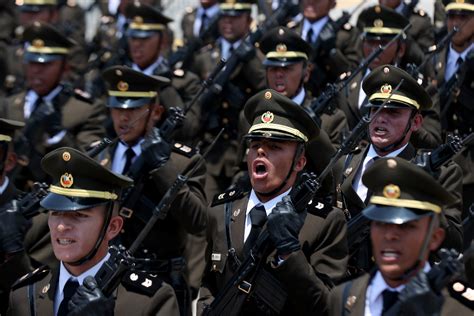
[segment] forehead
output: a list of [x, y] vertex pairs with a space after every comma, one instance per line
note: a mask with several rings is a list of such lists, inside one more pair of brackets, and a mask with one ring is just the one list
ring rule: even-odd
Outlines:
[[267, 66], [266, 69], [271, 70], [278, 70], [280, 69], [292, 71], [295, 70], [302, 70], [302, 67], [304, 62], [303, 61], [299, 61], [301, 62], [298, 62], [284, 66]]

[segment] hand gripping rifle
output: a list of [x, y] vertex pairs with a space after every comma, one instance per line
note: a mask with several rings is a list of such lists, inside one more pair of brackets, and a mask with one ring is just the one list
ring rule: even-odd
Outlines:
[[210, 147], [196, 163], [187, 167], [182, 173], [178, 175], [175, 181], [167, 191], [159, 202], [154, 208], [150, 219], [127, 251], [113, 246], [111, 250], [111, 255], [98, 272], [95, 277], [100, 288], [106, 297], [110, 297], [113, 292], [119, 285], [124, 274], [131, 269], [140, 270], [140, 264], [143, 259], [137, 259], [133, 257], [134, 253], [138, 250], [142, 243], [154, 226], [157, 221], [166, 218], [170, 210], [170, 207], [176, 198], [178, 193], [188, 180], [197, 170], [222, 133], [222, 130], [214, 140]]
[[357, 76], [357, 74], [366, 69], [373, 61], [377, 57], [386, 49], [391, 45], [397, 41], [411, 26], [409, 23], [401, 32], [394, 37], [386, 44], [382, 47], [380, 46], [361, 62], [357, 68], [353, 72], [349, 73], [342, 74], [341, 78], [343, 81], [338, 84], [328, 84], [325, 89], [318, 98], [313, 101], [310, 105], [310, 109], [313, 111], [308, 111], [313, 118], [320, 123], [320, 118], [323, 113], [332, 113], [333, 109], [331, 106], [331, 102], [334, 97], [343, 89], [348, 86], [351, 81]]

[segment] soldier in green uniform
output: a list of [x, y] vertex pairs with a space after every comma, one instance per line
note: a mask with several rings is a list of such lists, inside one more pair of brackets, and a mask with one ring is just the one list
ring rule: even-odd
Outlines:
[[[160, 103], [166, 107], [179, 107], [184, 108], [191, 100], [200, 88], [199, 78], [195, 75], [182, 69], [170, 69], [166, 58], [162, 55], [163, 41], [163, 33], [171, 19], [165, 16], [158, 10], [148, 5], [135, 2], [126, 7], [126, 15], [130, 22], [126, 34], [128, 43], [130, 59], [124, 63], [130, 67], [147, 75], [153, 75], [166, 77], [171, 80], [170, 84], [163, 85], [160, 91]], [[199, 128], [200, 107], [196, 106], [192, 106], [184, 121], [184, 127], [175, 135], [175, 139], [188, 143], [194, 140], [196, 130]]]
[[302, 14], [304, 18], [298, 22], [291, 21], [286, 25], [290, 28], [294, 29], [305, 40], [311, 45], [313, 49], [311, 62], [313, 67], [310, 79], [307, 85], [308, 90], [312, 93], [313, 97], [317, 97], [324, 89], [327, 83], [332, 83], [338, 80], [339, 76], [344, 73], [356, 68], [360, 60], [361, 60], [359, 34], [358, 30], [348, 23], [341, 25], [329, 17], [329, 13], [336, 4], [336, 0], [304, 0], [300, 2]]
[[10, 297], [10, 304], [8, 315], [66, 315], [70, 312], [74, 312], [78, 315], [103, 315], [111, 313], [117, 315], [143, 314], [152, 315], [178, 315], [177, 301], [172, 288], [154, 275], [138, 271], [127, 271], [111, 298], [106, 296], [99, 290], [94, 277], [109, 256], [108, 250], [110, 241], [119, 234], [123, 224], [123, 218], [118, 215], [118, 206], [122, 190], [133, 184], [131, 179], [110, 171], [88, 156], [72, 148], [64, 147], [47, 154], [42, 161], [42, 167], [54, 180], [49, 193], [41, 202], [42, 207], [49, 210], [48, 224], [51, 235], [51, 241], [57, 262], [54, 267], [42, 267], [20, 279], [13, 287]]
[[218, 23], [219, 37], [214, 44], [203, 48], [196, 55], [191, 69], [203, 79], [207, 78], [222, 58], [227, 60], [233, 56], [238, 58], [237, 65], [227, 82], [222, 83], [222, 91], [217, 95], [210, 93], [203, 99], [202, 128], [203, 147], [208, 146], [221, 129], [224, 128], [224, 133], [216, 146], [216, 150], [208, 158], [208, 176], [206, 182], [206, 192], [209, 197], [226, 189], [231, 183], [238, 161], [237, 157], [238, 147], [239, 121], [238, 117], [247, 99], [265, 86], [265, 74], [260, 53], [253, 47], [237, 50], [250, 31], [252, 1], [247, 0], [229, 1], [220, 1], [220, 15]]
[[201, 232], [206, 226], [206, 200], [204, 192], [205, 165], [201, 158], [193, 149], [180, 143], [170, 143], [157, 133], [155, 126], [161, 124], [169, 113], [169, 108], [162, 105], [159, 93], [164, 85], [169, 84], [169, 79], [162, 77], [152, 77], [124, 66], [116, 66], [106, 70], [103, 75], [108, 87], [109, 98], [107, 102], [115, 131], [119, 137], [119, 141], [109, 148], [100, 160], [115, 172], [130, 175], [136, 180], [136, 190], [130, 193], [119, 214], [124, 218], [124, 227], [119, 237], [125, 246], [129, 247], [151, 216], [154, 206], [158, 204], [179, 173], [183, 172], [190, 165], [201, 164], [180, 191], [176, 199], [171, 206], [170, 212], [165, 219], [158, 221], [143, 244], [137, 256], [151, 259], [151, 270], [163, 264], [169, 269], [158, 274], [175, 288], [183, 315], [187, 315], [190, 310], [190, 305], [187, 280], [185, 278], [185, 262], [183, 255], [186, 245], [187, 235]]
[[11, 180], [16, 182], [21, 190], [30, 185], [30, 181], [44, 181], [46, 177], [39, 167], [39, 162], [42, 156], [53, 149], [66, 145], [85, 150], [93, 142], [102, 138], [104, 134], [104, 107], [99, 103], [89, 99], [71, 88], [61, 80], [67, 69], [67, 56], [73, 43], [48, 24], [35, 22], [25, 30], [24, 35], [27, 47], [24, 57], [28, 89], [12, 96], [5, 100], [1, 106], [1, 114], [6, 118], [21, 121], [27, 123], [17, 138], [16, 148], [21, 167], [17, 173], [18, 178]]
[[[371, 194], [362, 181], [365, 170], [376, 160], [382, 157], [400, 157], [410, 161], [416, 157], [416, 149], [411, 143], [412, 135], [422, 125], [423, 117], [420, 112], [424, 109], [429, 108], [432, 103], [430, 96], [407, 72], [390, 65], [382, 65], [372, 71], [363, 83], [363, 88], [370, 102], [371, 120], [368, 127], [369, 143], [365, 145], [361, 144], [345, 158], [343, 176], [340, 182], [338, 190], [340, 194], [338, 206], [349, 211], [352, 217], [358, 215], [365, 207]], [[454, 202], [446, 206], [445, 212], [441, 217], [441, 223], [446, 232], [447, 237], [444, 241], [444, 247], [462, 250], [462, 228], [461, 224], [462, 192], [461, 186], [462, 172], [459, 166], [453, 162], [449, 162], [439, 170], [438, 182], [457, 198]], [[370, 253], [363, 253], [370, 250], [369, 245], [361, 245], [358, 249], [358, 254], [353, 257], [352, 265], [368, 271], [372, 264]], [[383, 102], [390, 97], [390, 102], [385, 105], [377, 115], [373, 116]], [[393, 90], [403, 80], [398, 90]]]
[[[328, 305], [330, 310], [329, 315], [383, 315], [399, 301], [402, 309], [393, 315], [471, 315], [473, 310], [459, 302], [461, 296], [448, 293], [447, 288], [456, 289], [456, 284], [451, 283], [439, 294], [428, 281], [427, 274], [432, 268], [428, 260], [429, 255], [439, 248], [445, 237], [445, 231], [440, 225], [443, 205], [453, 204], [454, 199], [432, 176], [417, 166], [399, 157], [393, 157], [376, 160], [363, 176], [363, 182], [373, 193], [369, 205], [362, 214], [370, 220], [370, 237], [373, 247], [373, 252], [377, 268], [373, 272], [337, 286], [331, 293]], [[459, 284], [467, 291], [466, 286]]]
[[[446, 7], [448, 32], [457, 26], [460, 30], [452, 38], [450, 44], [445, 47], [433, 60], [434, 67], [436, 72], [436, 79], [433, 83], [434, 89], [438, 90], [441, 109], [442, 126], [444, 135], [453, 134], [463, 137], [474, 131], [474, 111], [472, 105], [472, 100], [474, 93], [474, 1], [450, 1]], [[464, 210], [463, 217], [467, 216], [469, 207], [474, 203], [474, 146], [471, 142], [454, 159], [460, 165], [463, 171], [463, 188]]]
[[[298, 104], [309, 109], [312, 99], [305, 87], [305, 83], [309, 80], [311, 69], [308, 62], [311, 58], [311, 46], [305, 41], [295, 32], [285, 27], [277, 27], [267, 33], [260, 42], [260, 50], [267, 56], [263, 62], [266, 70], [266, 81], [268, 87], [288, 97]], [[322, 114], [320, 118], [321, 122], [321, 129], [327, 133], [335, 146], [339, 145], [342, 141], [342, 133], [348, 130], [347, 122], [344, 113], [339, 109], [329, 109]]]
[[[266, 221], [266, 230], [273, 245], [277, 250], [264, 260], [264, 268], [251, 283], [251, 290], [255, 291], [261, 281], [258, 277], [265, 273], [287, 293], [287, 299], [280, 303], [283, 309], [278, 313], [284, 315], [323, 313], [327, 308], [327, 296], [333, 280], [343, 277], [346, 268], [347, 248], [345, 218], [341, 210], [335, 209], [318, 200], [314, 200], [300, 213], [296, 213], [293, 204], [297, 202], [291, 200], [289, 195], [297, 182], [298, 174], [312, 158], [312, 151], [319, 154], [320, 148], [308, 147], [309, 143], [315, 141], [319, 133], [319, 128], [303, 108], [270, 88], [254, 95], [246, 104], [244, 110], [246, 119], [251, 126], [246, 136], [249, 142], [247, 159], [251, 188], [236, 187], [214, 197], [209, 213], [207, 233], [208, 246], [206, 252], [207, 265], [198, 303], [198, 308], [203, 309], [217, 296], [236, 271], [237, 267], [248, 256]], [[249, 299], [244, 301], [241, 313], [251, 315], [263, 313], [265, 309], [259, 310], [258, 299], [251, 294]], [[233, 309], [235, 303], [230, 303]]]
[[[338, 96], [337, 104], [345, 113], [350, 129], [354, 128], [366, 112], [367, 97], [362, 88], [362, 84], [365, 78], [370, 74], [372, 70], [383, 64], [390, 64], [401, 67], [402, 61], [411, 42], [407, 42], [402, 34], [399, 39], [380, 53], [376, 59], [356, 76]], [[359, 15], [359, 24], [363, 26], [362, 49], [364, 57], [367, 58], [373, 51], [386, 44], [401, 32], [409, 22], [406, 18], [389, 8], [377, 5], [366, 9]], [[433, 107], [429, 109], [423, 109], [422, 113], [425, 119], [421, 128], [414, 133], [412, 141], [415, 147], [420, 148], [434, 148], [442, 142], [441, 136], [439, 112], [439, 104], [435, 103]]]

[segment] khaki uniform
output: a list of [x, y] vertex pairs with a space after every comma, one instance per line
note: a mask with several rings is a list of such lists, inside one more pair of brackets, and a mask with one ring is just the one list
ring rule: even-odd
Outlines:
[[[127, 272], [118, 288], [114, 293], [115, 301], [114, 315], [179, 315], [178, 307], [175, 296], [171, 287], [155, 276], [146, 275], [142, 273], [134, 273], [139, 277], [133, 281], [132, 272]], [[59, 279], [59, 267], [57, 266], [51, 270], [47, 268], [40, 269], [25, 277], [18, 286], [20, 287], [13, 290], [10, 297], [10, 308], [7, 315], [31, 315], [31, 302], [35, 305], [36, 314], [41, 315], [52, 315], [56, 289]], [[145, 278], [152, 279], [152, 284], [145, 284]], [[29, 289], [33, 290], [34, 296], [30, 298]]]
[[194, 24], [196, 17], [197, 9], [192, 7], [185, 7], [185, 12], [182, 18], [181, 22], [181, 26], [183, 38], [183, 43], [187, 43], [192, 39], [194, 38], [193, 29]]
[[[309, 91], [316, 97], [323, 91], [327, 83], [334, 83], [342, 73], [355, 69], [362, 58], [360, 46], [359, 31], [347, 22], [346, 24], [336, 31], [336, 39], [335, 46], [336, 50], [334, 54], [328, 52], [321, 48], [319, 37], [313, 45], [313, 50], [311, 60], [314, 65], [310, 80], [307, 85]], [[300, 35], [302, 31], [303, 19], [300, 23], [289, 22], [287, 26], [295, 30]], [[330, 19], [320, 32], [338, 28], [336, 22]]]
[[[54, 98], [52, 102], [61, 112], [62, 117], [61, 124], [67, 134], [57, 143], [53, 145], [49, 145], [44, 142], [46, 135], [43, 131], [38, 131], [35, 135], [35, 139], [30, 140], [33, 148], [24, 152], [17, 152], [18, 156], [26, 155], [27, 160], [23, 157], [26, 162], [22, 167], [22, 173], [27, 171], [32, 173], [21, 181], [34, 180], [32, 181], [45, 180], [41, 177], [39, 166], [39, 160], [45, 154], [55, 148], [66, 146], [74, 147], [85, 151], [93, 142], [102, 139], [105, 133], [103, 125], [105, 118], [104, 106], [98, 102], [93, 102], [71, 92], [67, 88], [63, 88], [63, 90]], [[24, 107], [26, 92], [25, 91], [7, 98], [1, 106], [2, 117], [25, 122], [24, 113]], [[33, 179], [28, 177], [33, 175]]]
[[[441, 218], [441, 222], [446, 231], [446, 237], [441, 247], [461, 250], [463, 245], [461, 220], [462, 198], [462, 193], [461, 182], [462, 172], [459, 166], [454, 163], [449, 163], [446, 167], [442, 167], [440, 176], [438, 182], [448, 191], [456, 197], [456, 202], [446, 207], [444, 214]], [[343, 177], [339, 183], [338, 188], [338, 206], [349, 211], [353, 217], [360, 213], [367, 205], [362, 201], [353, 187], [353, 183], [361, 167], [369, 148], [362, 145], [354, 150], [346, 159], [343, 172]], [[416, 154], [415, 148], [409, 144], [398, 156], [407, 160], [413, 159]], [[369, 256], [354, 264], [360, 268], [369, 269], [372, 264], [369, 259]], [[361, 251], [370, 251], [370, 248], [365, 248], [362, 245]], [[369, 245], [364, 246], [369, 247]]]
[[[299, 235], [302, 250], [291, 254], [288, 259], [276, 268], [267, 265], [266, 269], [280, 281], [288, 293], [288, 298], [282, 312], [283, 315], [306, 315], [323, 312], [327, 307], [327, 296], [333, 280], [341, 278], [345, 274], [347, 255], [347, 248], [345, 218], [342, 211], [313, 198], [312, 204], [308, 205], [308, 214]], [[208, 245], [206, 252], [207, 263], [200, 300], [198, 302], [198, 313], [211, 301], [231, 278], [234, 273], [227, 243], [225, 228], [225, 203], [230, 203], [230, 246], [235, 248], [237, 257], [243, 261], [244, 232], [248, 194], [233, 190], [219, 195], [214, 199], [214, 206], [210, 208], [207, 233]]]
[[[329, 315], [333, 316], [345, 314], [350, 315], [364, 315], [365, 313], [366, 293], [371, 277], [368, 273], [353, 280], [338, 286], [331, 292], [329, 300]], [[462, 304], [449, 295], [447, 291], [443, 290], [442, 294], [445, 300], [445, 302], [441, 311], [441, 315], [467, 315], [472, 314], [472, 310]], [[347, 288], [348, 293], [344, 293]]]

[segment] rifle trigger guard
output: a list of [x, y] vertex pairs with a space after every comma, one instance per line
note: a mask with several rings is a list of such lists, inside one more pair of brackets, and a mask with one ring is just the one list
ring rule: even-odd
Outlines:
[[247, 294], [249, 294], [250, 291], [252, 287], [252, 284], [244, 280], [243, 282], [238, 285], [238, 289]]

